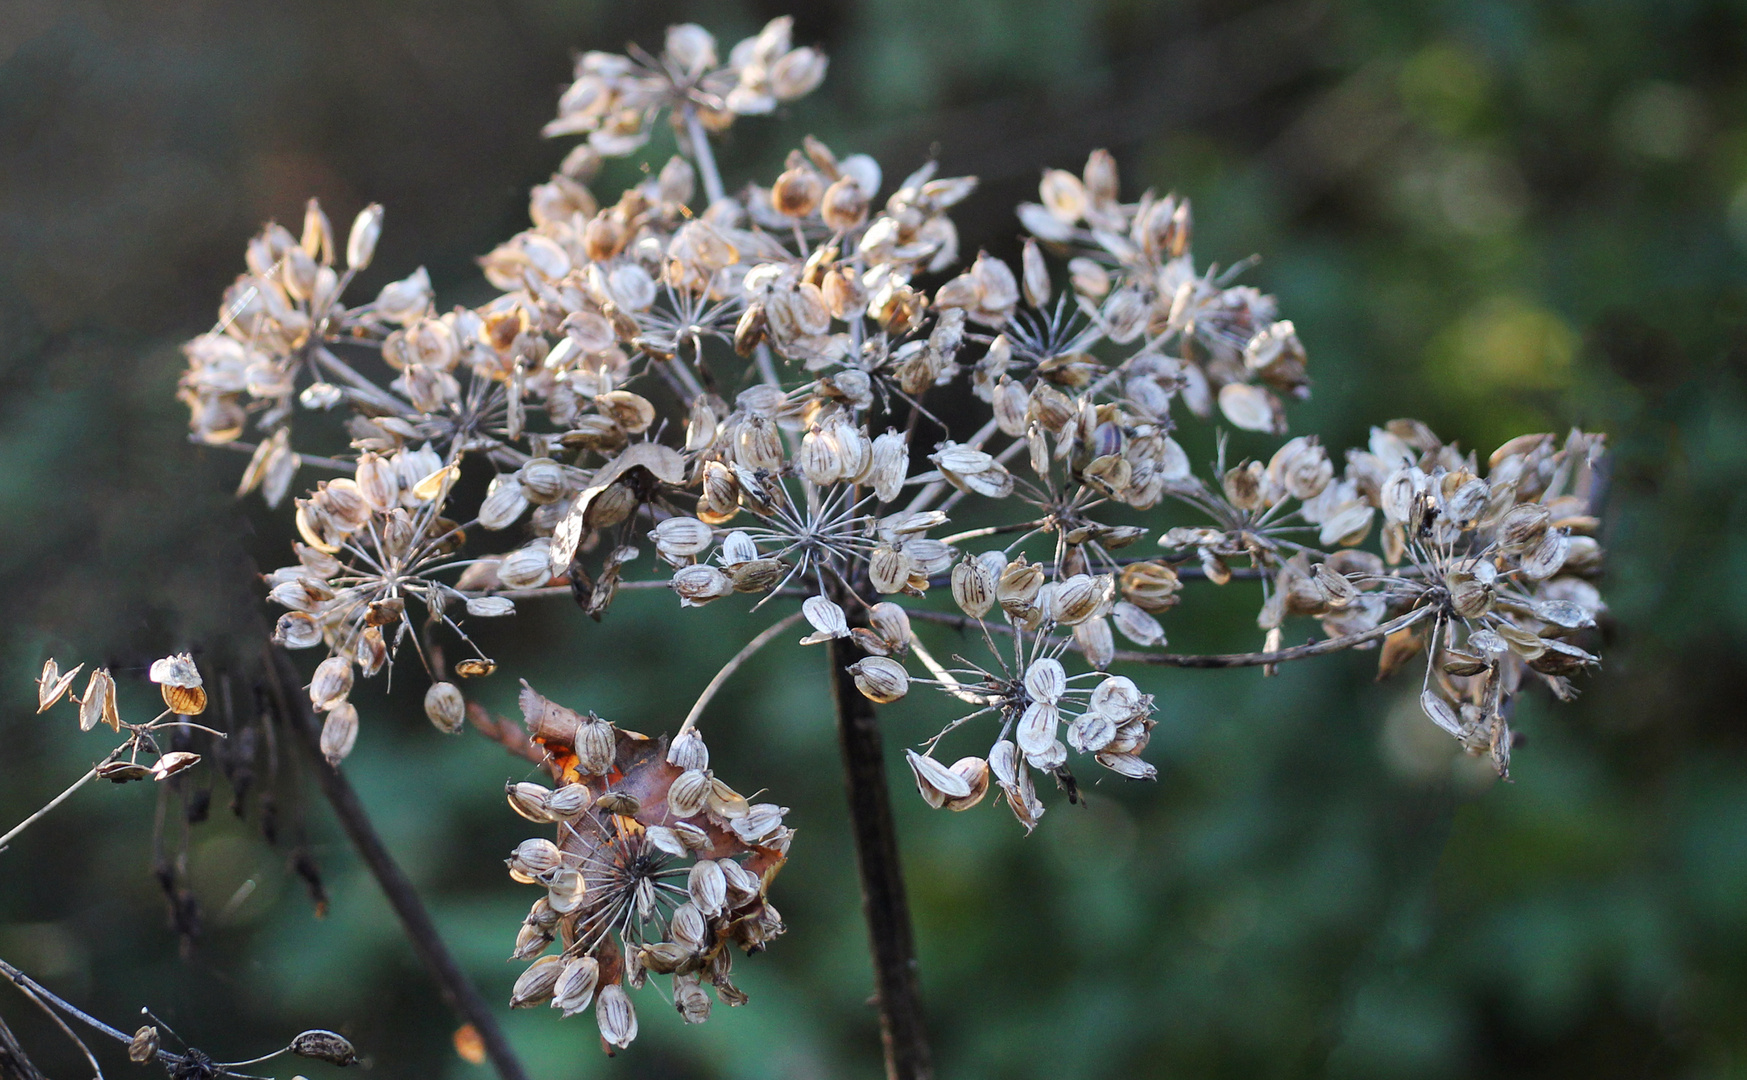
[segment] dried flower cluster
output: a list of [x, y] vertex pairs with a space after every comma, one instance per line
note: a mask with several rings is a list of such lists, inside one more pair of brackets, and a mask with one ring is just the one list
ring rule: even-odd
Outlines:
[[[785, 860], [793, 831], [781, 824], [786, 807], [749, 801], [711, 773], [706, 743], [694, 729], [670, 743], [620, 729], [592, 714], [584, 716], [542, 697], [524, 684], [520, 703], [533, 741], [545, 750], [556, 788], [523, 781], [507, 788], [510, 807], [529, 821], [557, 825], [557, 839], [531, 838], [514, 849], [507, 863], [513, 880], [545, 888], [522, 925], [511, 959], [535, 961], [515, 983], [511, 1007], [528, 1007], [548, 1002], [567, 1017], [593, 1007], [605, 1047], [625, 1047], [637, 1035], [637, 1015], [624, 987], [640, 988], [651, 974], [671, 977], [671, 1001], [687, 1023], [702, 1023], [712, 1010], [704, 982], [729, 1006], [747, 999], [730, 980], [733, 944], [751, 953], [785, 930], [764, 893]], [[556, 939], [561, 952], [542, 956]]]
[[[189, 343], [181, 390], [197, 440], [234, 444], [251, 425], [261, 432], [241, 485], [279, 503], [302, 466], [339, 472], [296, 501], [297, 562], [267, 576], [282, 645], [326, 650], [309, 692], [329, 720], [323, 748], [338, 763], [356, 738], [353, 681], [381, 673], [410, 641], [433, 675], [426, 712], [446, 732], [462, 726], [466, 700], [420, 642], [441, 627], [474, 649], [455, 674], [488, 676], [498, 665], [467, 640], [463, 620], [510, 615], [520, 601], [566, 594], [599, 619], [622, 588], [668, 586], [685, 609], [736, 596], [799, 601], [811, 644], [848, 638], [865, 656], [851, 671], [867, 698], [888, 703], [925, 684], [970, 708], [908, 758], [927, 803], [962, 811], [996, 785], [1027, 830], [1042, 813], [1034, 771], [1076, 796], [1070, 749], [1122, 777], [1145, 779], [1156, 704], [1114, 662], [1270, 664], [1380, 641], [1385, 671], [1425, 651], [1424, 710], [1466, 748], [1508, 769], [1512, 696], [1531, 675], [1567, 697], [1570, 676], [1597, 660], [1578, 643], [1598, 615], [1594, 434], [1522, 436], [1481, 462], [1414, 421], [1392, 421], [1338, 460], [1312, 434], [1286, 439], [1264, 460], [1219, 461], [1200, 477], [1172, 433], [1191, 416], [1284, 440], [1290, 401], [1309, 395], [1307, 352], [1272, 298], [1193, 258], [1190, 202], [1149, 192], [1123, 203], [1115, 159], [1095, 151], [1079, 175], [1052, 168], [1017, 216], [1027, 232], [1016, 267], [985, 252], [964, 260], [950, 213], [977, 185], [926, 164], [890, 186], [877, 162], [806, 139], [769, 184], [723, 190], [707, 136], [815, 88], [826, 64], [779, 19], [719, 60], [715, 39], [696, 25], [672, 27], [661, 56], [585, 54], [547, 134], [589, 137], [530, 198], [531, 225], [480, 260], [499, 296], [476, 308], [438, 309], [423, 269], [349, 308], [340, 302], [351, 277], [368, 265], [383, 221], [378, 206], [359, 214], [343, 250], [313, 201], [299, 236], [272, 224], [253, 240], [214, 330]], [[523, 959], [561, 942], [517, 983], [517, 1003], [595, 1009], [606, 1042], [623, 1046], [636, 1031], [624, 985], [668, 973], [686, 1019], [703, 1018], [705, 978], [732, 1004], [724, 944], [756, 947], [781, 928], [763, 893], [787, 846], [779, 807], [747, 805], [712, 778], [693, 721], [669, 747], [529, 694], [523, 707], [563, 786], [511, 789], [517, 810], [560, 831], [516, 850], [511, 874], [547, 887], [516, 947]], [[1258, 577], [1264, 652], [1227, 658], [1173, 658], [1162, 621], [1196, 579], [1221, 584]], [[606, 205], [588, 187], [601, 157], [639, 150], [665, 112], [682, 151]], [[290, 442], [296, 412], [345, 407], [352, 446], [334, 457], [303, 458]], [[972, 628], [987, 658], [936, 660], [911, 619]], [[988, 409], [985, 424], [955, 432], [930, 409], [960, 379]], [[948, 766], [935, 755], [945, 735], [982, 716], [994, 734]], [[1319, 619], [1324, 641], [1282, 649], [1287, 616]], [[478, 505], [456, 505], [462, 475], [490, 477]], [[1194, 526], [1147, 521], [1162, 503], [1193, 514]], [[958, 505], [995, 524], [949, 531]]]

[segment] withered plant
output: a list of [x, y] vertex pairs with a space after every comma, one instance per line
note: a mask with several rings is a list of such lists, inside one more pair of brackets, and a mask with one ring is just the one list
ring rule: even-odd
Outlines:
[[[196, 441], [251, 453], [239, 487], [278, 508], [297, 487], [295, 560], [265, 575], [278, 646], [319, 656], [307, 685], [324, 755], [338, 769], [369, 706], [358, 685], [399, 667], [441, 732], [474, 726], [544, 768], [551, 784], [511, 784], [510, 807], [549, 830], [511, 853], [509, 876], [540, 891], [510, 951], [528, 965], [509, 1004], [592, 1012], [609, 1053], [638, 1033], [631, 992], [655, 976], [688, 1023], [746, 999], [730, 979], [733, 953], [759, 951], [784, 931], [772, 888], [792, 839], [782, 805], [750, 802], [711, 770], [702, 723], [713, 695], [754, 652], [778, 641], [825, 646], [890, 1077], [932, 1074], [876, 708], [922, 687], [946, 695], [958, 716], [904, 756], [927, 805], [964, 812], [994, 793], [1029, 833], [1046, 813], [1040, 785], [1073, 802], [1093, 774], [1152, 780], [1146, 749], [1159, 706], [1124, 667], [1263, 668], [1348, 649], [1374, 649], [1382, 675], [1411, 666], [1427, 720], [1508, 777], [1514, 701], [1533, 683], [1568, 699], [1571, 678], [1597, 660], [1582, 644], [1603, 608], [1596, 586], [1600, 436], [1525, 434], [1482, 457], [1407, 419], [1375, 426], [1365, 446], [1334, 451], [1290, 422], [1312, 383], [1306, 349], [1273, 298], [1237, 280], [1250, 263], [1197, 265], [1188, 199], [1123, 189], [1113, 156], [1094, 151], [1079, 173], [1045, 168], [1036, 201], [1016, 208], [1024, 239], [1019, 264], [961, 251], [952, 213], [978, 186], [921, 161], [895, 182], [876, 161], [805, 138], [769, 183], [724, 184], [710, 138], [816, 88], [827, 63], [780, 18], [726, 52], [697, 25], [672, 26], [660, 55], [585, 53], [545, 135], [582, 139], [529, 200], [530, 226], [479, 260], [498, 296], [477, 308], [440, 306], [422, 268], [365, 298], [346, 291], [373, 256], [385, 215], [371, 205], [341, 238], [313, 200], [298, 233], [270, 224], [254, 239], [212, 331], [190, 341], [180, 389]], [[601, 717], [522, 688], [523, 727], [494, 719], [462, 689], [517, 662], [483, 653], [466, 627], [534, 603], [572, 603], [599, 620], [623, 589], [670, 589], [682, 610], [718, 602], [771, 611], [771, 621], [703, 688], [687, 717]], [[1259, 582], [1258, 651], [1195, 656], [1167, 651], [1167, 628], [1241, 579]], [[679, 150], [609, 201], [591, 188], [604, 158], [641, 153], [666, 122]], [[1212, 423], [1265, 453], [1194, 465], [1175, 437], [1180, 424]], [[299, 415], [343, 409], [349, 444], [311, 447], [293, 439]], [[492, 1022], [465, 1009], [506, 1077], [518, 1069]], [[945, 389], [962, 381], [980, 413], [959, 429]], [[490, 479], [478, 501], [455, 495], [472, 476]]]

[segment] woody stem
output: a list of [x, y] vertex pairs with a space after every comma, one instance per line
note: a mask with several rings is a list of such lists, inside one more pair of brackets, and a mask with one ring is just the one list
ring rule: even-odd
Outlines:
[[[874, 704], [860, 693], [847, 668], [865, 655], [851, 638], [837, 638], [830, 645], [832, 683], [857, 863], [870, 939], [887, 1080], [928, 1080], [934, 1073], [922, 1012], [917, 962], [884, 763], [882, 733]], [[854, 605], [847, 589], [832, 598], [846, 609]]]
[[346, 776], [327, 762], [320, 747], [321, 724], [300, 686], [303, 681], [287, 652], [275, 645], [269, 645], [265, 659], [268, 688], [288, 727], [308, 752], [322, 792], [397, 916], [408, 939], [448, 1005], [479, 1034], [487, 1055], [502, 1080], [527, 1080], [527, 1076], [490, 1006], [456, 961], [412, 885], [387, 848]]

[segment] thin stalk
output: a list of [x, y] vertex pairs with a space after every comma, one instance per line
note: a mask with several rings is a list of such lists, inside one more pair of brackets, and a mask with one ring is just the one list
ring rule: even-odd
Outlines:
[[45, 1076], [34, 1064], [17, 1041], [4, 1019], [0, 1017], [0, 1080], [46, 1080]]
[[709, 702], [737, 669], [773, 639], [793, 625], [803, 617], [803, 613], [796, 612], [780, 620], [753, 638], [733, 657], [729, 660], [704, 689], [674, 736], [676, 740], [694, 728]]
[[[874, 704], [859, 692], [847, 668], [865, 655], [851, 638], [837, 638], [829, 644], [833, 690], [857, 862], [871, 946], [887, 1080], [928, 1080], [934, 1075], [921, 1004], [917, 960], [885, 770], [882, 733]], [[832, 598], [847, 609], [854, 605], [847, 588]]]
[[724, 197], [724, 187], [709, 142], [708, 136], [693, 107], [687, 106], [684, 110], [685, 125], [696, 165], [703, 182], [707, 199], [712, 204]]
[[[1273, 651], [1226, 654], [1193, 654], [1149, 653], [1130, 650], [1116, 650], [1112, 656], [1112, 663], [1125, 662], [1189, 668], [1230, 668], [1272, 665], [1339, 651], [1381, 638], [1419, 622], [1434, 612], [1432, 607], [1421, 607], [1367, 630]], [[908, 611], [910, 619], [957, 627], [961, 629], [980, 628], [990, 633], [1012, 635], [1012, 628], [1004, 623], [989, 623], [954, 613], [920, 610]], [[1067, 638], [1052, 638], [1052, 643], [1066, 643]]]
[[410, 943], [431, 975], [446, 1003], [481, 1036], [487, 1055], [502, 1080], [527, 1080], [527, 1076], [492, 1010], [449, 951], [417, 893], [384, 844], [357, 795], [343, 773], [328, 764], [320, 748], [320, 725], [305, 695], [298, 691], [302, 680], [287, 652], [276, 646], [269, 646], [265, 658], [269, 688], [295, 735], [309, 753], [318, 782], [336, 816], [398, 917]]
[[28, 827], [66, 800], [88, 782], [96, 776], [96, 768], [94, 767], [64, 791], [3, 836], [0, 836], [0, 851], [4, 851], [7, 843], [20, 834]]

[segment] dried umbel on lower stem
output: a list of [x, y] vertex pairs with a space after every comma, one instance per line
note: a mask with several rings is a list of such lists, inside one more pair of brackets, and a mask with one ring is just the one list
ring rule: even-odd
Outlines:
[[[524, 686], [520, 701], [533, 742], [544, 749], [556, 787], [527, 782], [509, 785], [510, 807], [528, 820], [557, 826], [555, 839], [533, 838], [517, 846], [507, 862], [512, 879], [544, 888], [517, 936], [512, 960], [536, 959], [517, 981], [510, 1004], [518, 1008], [548, 1003], [568, 1017], [592, 1008], [607, 1052], [630, 1045], [637, 1033], [636, 1010], [626, 990], [640, 988], [652, 975], [670, 980], [671, 1000], [687, 1023], [702, 1023], [712, 1010], [706, 984], [728, 1006], [747, 1000], [730, 979], [734, 949], [756, 953], [785, 928], [765, 892], [785, 861], [793, 831], [781, 824], [787, 809], [770, 803], [751, 804], [711, 772], [704, 740], [693, 730], [672, 741], [652, 739], [558, 705]], [[543, 955], [556, 942], [559, 953]]]

